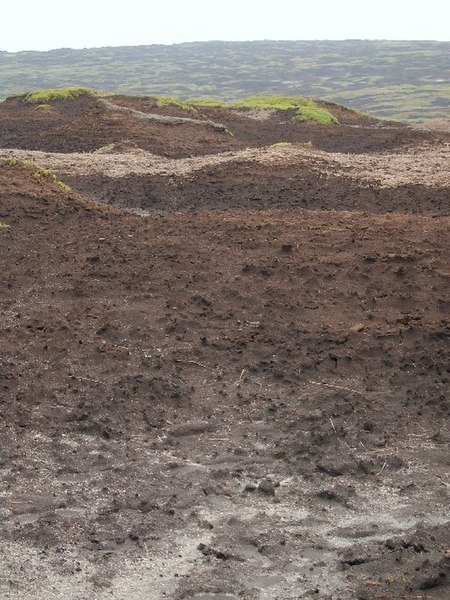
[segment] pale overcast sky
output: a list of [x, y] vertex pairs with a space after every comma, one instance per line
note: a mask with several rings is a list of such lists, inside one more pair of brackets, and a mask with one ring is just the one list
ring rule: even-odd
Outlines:
[[360, 38], [367, 39], [419, 40], [423, 39], [450, 40], [450, 0], [311, 0], [307, 2], [300, 0], [224, 0], [217, 2], [210, 0], [159, 0], [155, 1], [133, 0], [73, 0], [69, 3], [62, 0], [2, 0], [0, 15], [0, 49], [12, 52], [23, 50], [47, 50], [65, 47], [76, 48], [129, 45], [166, 44], [190, 41], [217, 40], [295, 40]]

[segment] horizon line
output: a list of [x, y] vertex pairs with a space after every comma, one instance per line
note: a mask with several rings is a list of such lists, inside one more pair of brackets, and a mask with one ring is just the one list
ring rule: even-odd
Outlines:
[[227, 44], [242, 44], [268, 42], [284, 43], [309, 42], [369, 42], [418, 43], [450, 43], [450, 40], [426, 39], [403, 39], [383, 38], [325, 38], [303, 39], [267, 39], [233, 40], [217, 39], [159, 43], [137, 44], [102, 45], [98, 46], [62, 47], [52, 48], [45, 50], [26, 49], [18, 50], [0, 50], [0, 54], [41, 53], [55, 52], [63, 50], [73, 50], [73, 51], [110, 49], [117, 48], [138, 48], [156, 46], [165, 46], [167, 47], [194, 44], [222, 43]]

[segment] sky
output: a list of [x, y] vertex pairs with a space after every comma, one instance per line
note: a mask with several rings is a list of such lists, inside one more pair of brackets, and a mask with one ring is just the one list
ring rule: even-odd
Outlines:
[[125, 0], [121, 2], [114, 0], [74, 0], [67, 2], [60, 0], [3, 0], [0, 15], [0, 50], [11, 52], [26, 50], [48, 50], [60, 48], [87, 48], [107, 46], [166, 44], [195, 41], [218, 40], [234, 41], [251, 40], [377, 39], [408, 40], [431, 39], [450, 42], [450, 0], [444, 0], [270, 0], [224, 0], [220, 2], [209, 0]]

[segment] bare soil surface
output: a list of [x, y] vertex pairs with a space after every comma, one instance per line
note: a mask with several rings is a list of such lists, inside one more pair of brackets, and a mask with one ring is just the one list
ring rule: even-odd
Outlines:
[[[0, 228], [1, 343], [0, 364], [0, 597], [12, 600], [150, 599], [199, 600], [411, 600], [446, 600], [450, 594], [449, 439], [450, 280], [448, 139], [438, 134], [362, 120], [332, 129], [316, 127], [317, 144], [268, 147], [283, 115], [271, 113], [266, 119], [234, 113], [234, 137], [187, 121], [175, 126], [139, 119], [141, 129], [130, 126], [131, 113], [118, 113], [128, 143], [100, 154], [81, 154], [102, 145], [121, 142], [106, 126], [111, 110], [93, 117], [91, 100], [37, 111], [10, 101], [0, 105], [2, 154], [10, 159], [0, 165], [0, 222], [10, 226]], [[69, 192], [44, 173], [10, 160], [30, 157], [74, 187]], [[114, 102], [140, 111], [156, 111], [149, 99], [114, 98]], [[141, 144], [150, 127], [163, 127], [166, 138]], [[224, 111], [203, 117], [231, 128]], [[87, 114], [96, 129], [81, 126]]]

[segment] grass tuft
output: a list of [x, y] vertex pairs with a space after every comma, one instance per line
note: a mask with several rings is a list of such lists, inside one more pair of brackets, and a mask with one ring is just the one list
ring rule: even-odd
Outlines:
[[37, 169], [32, 175], [33, 178], [38, 180], [42, 178], [52, 178], [52, 174], [49, 170], [41, 168]]
[[0, 160], [0, 166], [9, 167], [14, 167], [18, 165], [19, 161], [15, 158], [11, 158], [1, 157]]
[[174, 106], [190, 113], [195, 113], [197, 112], [194, 106], [189, 103], [181, 101], [174, 97], [170, 96], [156, 96], [156, 103], [159, 108]]
[[55, 177], [54, 181], [57, 186], [61, 188], [64, 192], [68, 193], [72, 191], [72, 188], [67, 184], [60, 180], [56, 178]]
[[216, 99], [211, 98], [211, 99], [206, 98], [204, 99], [196, 99], [188, 100], [186, 104], [196, 107], [196, 106], [203, 107], [214, 107], [218, 108], [227, 107], [227, 102]]
[[4, 222], [0, 220], [0, 229], [5, 229], [10, 227], [9, 225]]
[[116, 143], [112, 143], [105, 145], [98, 148], [93, 151], [94, 154], [106, 154], [111, 152], [115, 149], [116, 145]]

